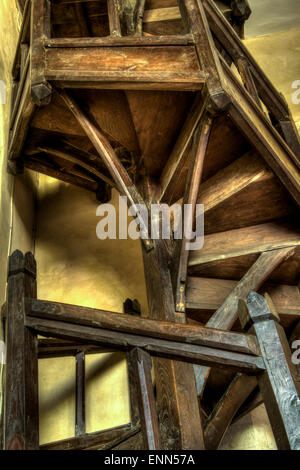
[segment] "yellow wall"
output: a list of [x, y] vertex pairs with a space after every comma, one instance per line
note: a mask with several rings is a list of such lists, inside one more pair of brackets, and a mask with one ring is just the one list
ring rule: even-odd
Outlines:
[[[41, 298], [118, 311], [122, 311], [122, 304], [127, 297], [138, 298], [145, 312], [147, 308], [142, 263], [139, 241], [101, 241], [96, 238], [96, 208], [98, 204], [94, 196], [84, 191], [43, 176], [39, 176], [38, 205], [35, 222], [34, 214], [35, 192], [37, 177], [34, 173], [27, 173], [23, 176], [15, 178], [14, 189], [12, 184], [13, 180], [6, 172], [4, 153], [7, 136], [7, 121], [9, 114], [9, 105], [1, 106], [0, 122], [1, 134], [0, 187], [1, 223], [0, 244], [0, 301], [4, 300], [7, 254], [15, 248], [34, 251], [38, 262], [38, 294]], [[121, 353], [87, 356], [87, 432], [93, 431], [129, 422], [126, 364]], [[74, 435], [74, 397], [75, 363], [74, 358], [42, 359], [39, 366], [40, 418], [40, 439], [42, 443]], [[290, 102], [292, 80], [300, 79], [297, 41], [299, 29], [262, 38], [248, 40], [247, 45], [278, 87]], [[263, 408], [257, 410], [231, 427], [222, 448], [251, 448], [266, 449], [275, 448], [274, 440]], [[10, 86], [10, 72], [17, 37], [18, 15], [13, 0], [2, 0], [0, 6], [0, 36], [5, 38], [5, 47], [0, 48], [0, 77]], [[292, 107], [296, 120], [300, 120], [299, 108]], [[37, 233], [35, 246], [32, 233], [36, 221]], [[117, 202], [117, 196], [114, 192], [113, 200]]]

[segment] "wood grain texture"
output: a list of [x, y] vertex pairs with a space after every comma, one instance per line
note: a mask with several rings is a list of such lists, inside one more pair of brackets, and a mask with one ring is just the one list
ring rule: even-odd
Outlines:
[[300, 450], [300, 415], [299, 411], [300, 403], [299, 392], [294, 377], [294, 366], [291, 362], [291, 355], [287, 339], [284, 331], [282, 327], [278, 322], [277, 317], [273, 315], [272, 309], [263, 297], [252, 291], [247, 298], [248, 317], [251, 321], [261, 347], [264, 360], [266, 367], [266, 371], [258, 377], [260, 389], [263, 396], [266, 407], [278, 448], [282, 450], [287, 449]]

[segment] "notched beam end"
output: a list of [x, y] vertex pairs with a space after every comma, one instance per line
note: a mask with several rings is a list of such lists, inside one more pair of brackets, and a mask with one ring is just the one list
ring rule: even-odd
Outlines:
[[32, 85], [31, 90], [31, 97], [34, 103], [39, 106], [45, 106], [49, 104], [50, 104], [52, 96], [52, 86], [47, 82], [43, 82], [36, 84]]

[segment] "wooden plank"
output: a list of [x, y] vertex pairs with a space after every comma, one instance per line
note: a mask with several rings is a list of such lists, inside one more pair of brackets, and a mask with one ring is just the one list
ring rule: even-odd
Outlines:
[[39, 421], [38, 398], [38, 361], [37, 336], [25, 327], [25, 297], [36, 297], [36, 264], [32, 254], [28, 253], [24, 256], [20, 251], [16, 251], [9, 257], [9, 268], [7, 292], [7, 317], [6, 340], [7, 352], [5, 388], [5, 442], [4, 446], [6, 450], [37, 450], [39, 446]]
[[152, 36], [133, 36], [109, 37], [77, 38], [54, 38], [45, 41], [45, 46], [51, 48], [61, 48], [98, 47], [143, 46], [141, 47], [166, 46], [176, 45], [180, 46], [193, 45], [194, 41], [192, 34], [186, 34], [184, 35], [174, 35]]
[[130, 412], [131, 422], [132, 426], [137, 426], [140, 422], [140, 414], [139, 407], [138, 392], [136, 384], [136, 372], [135, 361], [129, 351], [126, 356], [127, 360], [127, 368], [128, 386], [129, 392], [130, 408]]
[[205, 446], [206, 450], [217, 450], [222, 441], [222, 440], [236, 413], [240, 407], [257, 385], [257, 381], [256, 377], [241, 374], [237, 374], [217, 404], [206, 422], [204, 434], [205, 440]]
[[[177, 323], [160, 320], [161, 321], [135, 317], [131, 315], [122, 314], [66, 304], [39, 300], [28, 300], [26, 304], [26, 311], [28, 316], [43, 319], [47, 319], [59, 321], [65, 321], [73, 324], [89, 326], [119, 332], [140, 335], [144, 337], [157, 338], [189, 344], [196, 344], [231, 351], [235, 351], [253, 355], [260, 355], [259, 350], [253, 337], [238, 333], [214, 330], [218, 327], [213, 325], [212, 329]], [[241, 292], [241, 286], [238, 291]], [[223, 326], [223, 322], [219, 323]]]
[[136, 348], [129, 353], [131, 363], [135, 373], [135, 385], [137, 389], [137, 395], [143, 436], [145, 448], [151, 450], [161, 450], [161, 444], [160, 433], [155, 401], [151, 375], [152, 363], [151, 356], [141, 349]]
[[244, 84], [247, 90], [256, 103], [261, 109], [262, 107], [261, 102], [256, 88], [248, 61], [244, 58], [238, 58], [237, 63], [238, 69]]
[[181, 172], [187, 159], [187, 150], [199, 122], [204, 111], [206, 102], [204, 95], [198, 93], [192, 106], [187, 118], [177, 139], [172, 151], [162, 172], [160, 179], [161, 191], [160, 198], [160, 202], [170, 203], [172, 201], [174, 190], [181, 176]]
[[[187, 283], [186, 302], [187, 315], [191, 317], [206, 323], [212, 315], [223, 303], [230, 293], [237, 285], [239, 281], [211, 278], [188, 277]], [[300, 295], [297, 286], [293, 286], [282, 284], [267, 283], [262, 286], [261, 291], [269, 294], [279, 314], [282, 325], [286, 328], [294, 324], [300, 317]]]
[[31, 48], [31, 62], [30, 66], [31, 70], [31, 97], [36, 104], [40, 106], [49, 104], [51, 98], [52, 88], [45, 78], [45, 57], [44, 38], [50, 37], [50, 0], [32, 0], [31, 5], [31, 38], [30, 42]]
[[102, 84], [109, 83], [122, 83], [124, 88], [127, 83], [134, 85], [138, 83], [143, 83], [144, 89], [150, 84], [160, 84], [161, 89], [177, 89], [185, 83], [192, 89], [201, 89], [205, 80], [204, 74], [200, 71], [196, 52], [194, 46], [154, 46], [150, 48], [146, 47], [121, 47], [107, 48], [103, 47], [99, 48], [92, 47], [88, 48], [48, 48], [46, 52], [46, 79], [50, 80], [75, 82], [86, 81], [98, 82]]
[[198, 200], [198, 204], [204, 204], [205, 216], [205, 233], [211, 233], [230, 230], [238, 228], [266, 222], [289, 215], [294, 209], [292, 201], [272, 171], [267, 167], [262, 159], [255, 152], [250, 151], [217, 173], [202, 184], [199, 189]]
[[[144, 204], [144, 201], [134, 185], [128, 173], [118, 158], [109, 141], [103, 134], [90, 120], [83, 112], [75, 101], [70, 95], [63, 91], [61, 95], [63, 99], [78, 121], [84, 131], [91, 141], [97, 151], [98, 152], [116, 184], [116, 186], [121, 194], [122, 195], [127, 197], [129, 206], [136, 207], [137, 204]], [[148, 220], [144, 220], [142, 214], [139, 220], [140, 225], [141, 237], [144, 244], [148, 249], [152, 247], [152, 243], [149, 238], [148, 229]]]
[[76, 382], [75, 386], [76, 394], [75, 398], [76, 402], [75, 415], [75, 433], [76, 437], [86, 434], [85, 415], [85, 353], [86, 352], [82, 351], [77, 353], [75, 357], [76, 359]]
[[145, 8], [146, 0], [139, 0], [136, 2], [136, 6], [134, 14], [135, 18], [135, 35], [137, 36], [141, 36], [143, 32], [143, 23], [145, 20]]
[[131, 428], [131, 424], [126, 424], [121, 426], [104, 430], [97, 432], [88, 434], [59, 441], [53, 442], [40, 446], [40, 450], [84, 450], [94, 446], [100, 447], [110, 442], [120, 438], [126, 434]]
[[[113, 347], [118, 350], [129, 350], [138, 346], [156, 357], [179, 361], [183, 364], [184, 362], [204, 365], [210, 367], [223, 368], [252, 375], [258, 375], [264, 368], [264, 364], [261, 357], [203, 346], [191, 344], [187, 344], [159, 339], [117, 332], [59, 321], [49, 320], [31, 317], [27, 316], [25, 323], [27, 327], [44, 336], [61, 338], [76, 341], [80, 341], [85, 340], [92, 344], [96, 344]], [[181, 381], [182, 387], [187, 376], [188, 366], [184, 363], [184, 372]], [[186, 400], [190, 395], [185, 387], [181, 392], [186, 394]], [[188, 408], [193, 407], [193, 403], [187, 403]], [[178, 377], [178, 371], [175, 372]]]
[[202, 250], [192, 252], [189, 261], [189, 266], [194, 267], [203, 263], [210, 263], [214, 261], [222, 260], [250, 254], [258, 254], [267, 251], [300, 245], [300, 234], [299, 229], [296, 224], [271, 222], [266, 224], [255, 225], [250, 227], [207, 235], [205, 238], [205, 244]]
[[[175, 242], [175, 248], [173, 254], [173, 259], [171, 269], [171, 274], [175, 299], [175, 309], [179, 312], [185, 312], [185, 297], [187, 270], [188, 264], [189, 250], [186, 245], [192, 241], [193, 224], [196, 212], [196, 206], [200, 183], [202, 176], [205, 157], [208, 143], [212, 127], [212, 119], [208, 114], [204, 115], [199, 124], [199, 128], [194, 135], [194, 140], [192, 154], [189, 171], [186, 184], [185, 194], [183, 200], [183, 207], [190, 206], [189, 218], [185, 217], [184, 224], [184, 233], [182, 237]], [[190, 227], [190, 234], [186, 233], [186, 227]]]
[[[278, 250], [262, 253], [256, 262], [251, 267], [247, 273], [231, 292], [223, 303], [207, 322], [206, 327], [215, 328], [219, 328], [225, 330], [230, 330], [238, 317], [238, 305], [239, 299], [244, 298], [253, 290], [257, 290], [265, 281], [276, 267], [293, 252], [293, 248], [284, 248]], [[202, 396], [208, 377], [210, 371], [207, 368], [203, 367], [194, 366], [195, 376], [197, 385], [197, 389], [199, 396]]]
[[251, 292], [247, 298], [247, 302], [244, 310], [240, 312], [240, 317], [241, 323], [245, 326], [250, 322], [253, 326], [255, 332], [262, 349], [262, 353], [266, 367], [266, 371], [258, 377], [259, 385], [272, 427], [277, 446], [279, 450], [300, 450], [300, 416], [299, 409], [300, 405], [299, 390], [294, 378], [294, 367], [291, 361], [291, 357], [289, 345], [284, 331], [282, 327], [278, 322], [278, 318], [273, 308], [264, 298], [255, 292]]

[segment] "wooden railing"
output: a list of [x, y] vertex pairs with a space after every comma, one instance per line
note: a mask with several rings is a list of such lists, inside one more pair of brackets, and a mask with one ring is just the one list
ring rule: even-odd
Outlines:
[[300, 144], [298, 134], [287, 104], [284, 98], [276, 89], [259, 66], [228, 22], [216, 6], [212, 0], [202, 0], [209, 25], [219, 51], [228, 64], [233, 63], [238, 71], [245, 88], [256, 104], [261, 109], [265, 107], [269, 120], [275, 128], [284, 139], [296, 156], [300, 163]]

